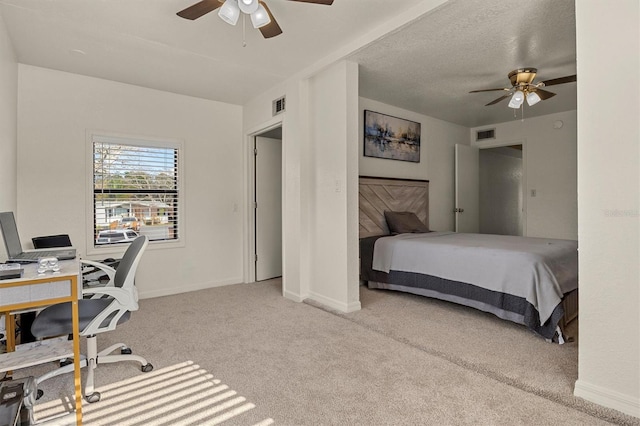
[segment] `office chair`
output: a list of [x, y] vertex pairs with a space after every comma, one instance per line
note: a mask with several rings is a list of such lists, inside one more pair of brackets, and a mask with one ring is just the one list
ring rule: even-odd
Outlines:
[[[119, 325], [129, 320], [132, 311], [138, 310], [138, 294], [134, 281], [136, 270], [148, 242], [147, 236], [140, 236], [131, 243], [124, 254], [116, 271], [98, 262], [84, 261], [99, 267], [111, 269], [107, 272], [112, 279], [105, 287], [83, 288], [82, 295], [91, 297], [78, 300], [79, 323], [80, 335], [87, 338], [87, 353], [80, 361], [82, 367], [88, 367], [84, 396], [88, 403], [100, 401], [100, 393], [94, 390], [94, 370], [99, 364], [112, 363], [122, 361], [135, 361], [140, 363], [142, 372], [150, 372], [154, 367], [141, 356], [132, 355], [130, 349], [123, 343], [114, 344], [99, 352], [97, 350], [96, 334], [113, 330]], [[72, 318], [71, 303], [67, 302], [50, 306], [41, 311], [34, 321], [31, 330], [32, 334], [37, 338], [53, 337], [72, 333]], [[72, 363], [51, 371], [36, 379], [37, 384], [55, 376], [74, 371]], [[117, 349], [121, 350], [121, 354], [110, 354]]]

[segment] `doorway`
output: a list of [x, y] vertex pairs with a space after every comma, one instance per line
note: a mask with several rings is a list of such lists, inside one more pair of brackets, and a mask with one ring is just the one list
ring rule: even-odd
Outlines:
[[483, 234], [493, 234], [523, 236], [523, 148], [521, 144], [509, 146], [481, 149], [479, 155], [479, 232]]
[[255, 251], [255, 281], [262, 281], [282, 276], [282, 127], [277, 127], [254, 137], [254, 217], [255, 239], [254, 243]]
[[524, 142], [504, 143], [481, 146], [455, 145], [455, 232], [513, 235], [526, 236], [526, 200], [524, 191], [526, 179], [526, 152]]

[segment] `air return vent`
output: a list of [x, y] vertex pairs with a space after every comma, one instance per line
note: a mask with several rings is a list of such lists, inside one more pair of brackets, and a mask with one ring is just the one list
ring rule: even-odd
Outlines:
[[285, 111], [285, 98], [283, 95], [283, 97], [273, 100], [272, 105], [272, 115], [274, 116], [279, 114]]
[[478, 130], [476, 134], [476, 141], [478, 141], [490, 139], [495, 139], [495, 129], [487, 129], [483, 130]]

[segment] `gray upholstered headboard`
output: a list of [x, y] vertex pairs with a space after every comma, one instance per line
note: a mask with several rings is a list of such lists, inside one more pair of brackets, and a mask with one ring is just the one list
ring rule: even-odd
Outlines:
[[429, 227], [429, 195], [428, 188], [429, 182], [425, 180], [393, 179], [389, 178], [359, 177], [359, 237], [364, 238], [369, 236], [390, 234], [384, 216], [384, 210], [397, 211], [413, 211], [425, 225]]

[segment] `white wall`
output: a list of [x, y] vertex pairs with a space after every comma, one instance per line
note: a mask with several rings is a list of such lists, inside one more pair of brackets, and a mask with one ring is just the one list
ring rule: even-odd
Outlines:
[[[352, 63], [340, 61], [332, 66], [307, 75], [293, 76], [286, 82], [255, 98], [244, 106], [244, 134], [249, 135], [272, 125], [275, 121], [282, 120], [283, 137], [283, 295], [297, 301], [311, 298], [339, 310], [348, 311], [359, 309], [358, 280], [357, 213], [357, 118], [357, 66]], [[271, 117], [271, 102], [282, 95], [286, 95], [286, 112], [281, 116]], [[251, 228], [251, 215], [247, 213], [247, 227]], [[251, 161], [247, 155], [247, 165]]]
[[354, 140], [357, 136], [357, 104], [358, 70], [356, 64], [342, 61], [312, 77], [309, 83], [310, 108], [309, 112], [310, 150], [313, 159], [310, 169], [312, 173], [310, 181], [309, 217], [312, 265], [311, 270], [310, 295], [313, 299], [346, 312], [360, 309], [358, 290], [359, 281], [358, 277], [357, 154], [357, 145]]
[[[17, 197], [16, 186], [17, 170], [16, 166], [17, 144], [17, 110], [18, 64], [2, 17], [0, 14], [0, 153], [0, 188], [0, 211], [15, 211]], [[2, 259], [6, 258], [5, 248], [3, 243], [0, 247], [0, 255]]]
[[[640, 121], [640, 86], [638, 82], [640, 71], [640, 6], [636, 0], [617, 0], [614, 7], [608, 0], [581, 0], [576, 2], [578, 101], [578, 164], [580, 313], [579, 372], [574, 395], [640, 417], [640, 172]], [[621, 80], [611, 79], [612, 74], [626, 77]]]
[[20, 64], [19, 68], [17, 220], [23, 244], [33, 236], [64, 232], [69, 233], [74, 244], [82, 255], [87, 253], [87, 234], [90, 229], [91, 206], [87, 205], [86, 192], [91, 180], [86, 150], [91, 148], [86, 139], [86, 130], [98, 130], [135, 136], [183, 140], [185, 199], [183, 247], [155, 249], [151, 243], [143, 259], [136, 282], [142, 298], [175, 293], [242, 281], [242, 208], [243, 204], [242, 137], [242, 107]]
[[[403, 109], [380, 102], [361, 97], [359, 109], [358, 139], [359, 159], [359, 174], [363, 176], [386, 177], [429, 180], [430, 203], [429, 208], [429, 226], [432, 230], [443, 231], [453, 231], [455, 227], [455, 220], [453, 211], [455, 203], [454, 190], [454, 144], [469, 144], [468, 133], [468, 128]], [[368, 157], [364, 157], [364, 110], [370, 110], [402, 118], [421, 123], [421, 149], [420, 162], [416, 163]]]
[[[472, 128], [470, 134], [472, 145], [481, 147], [499, 144], [523, 144], [524, 159], [525, 211], [525, 236], [570, 239], [577, 239], [578, 235], [577, 214], [577, 156], [576, 111], [568, 111], [560, 113], [480, 127]], [[489, 142], [476, 142], [476, 131], [495, 127], [496, 139]], [[558, 129], [553, 124], [562, 121], [562, 127]], [[531, 189], [536, 189], [536, 197], [531, 196]]]

